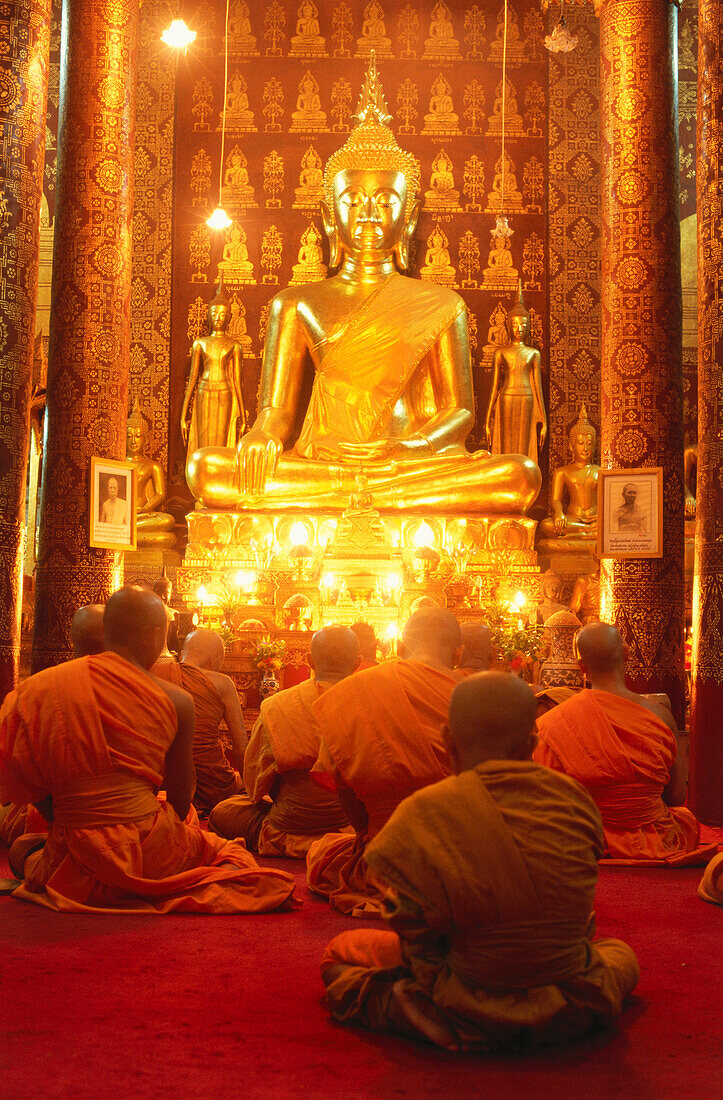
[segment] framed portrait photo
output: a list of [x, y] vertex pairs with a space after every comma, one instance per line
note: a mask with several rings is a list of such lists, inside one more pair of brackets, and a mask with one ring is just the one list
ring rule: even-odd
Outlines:
[[134, 464], [131, 462], [92, 457], [90, 474], [89, 546], [117, 550], [134, 550], [136, 546], [136, 489]]
[[645, 467], [637, 469], [624, 469], [600, 470], [598, 480], [598, 551], [600, 558], [662, 558], [662, 526], [663, 472], [661, 467]]

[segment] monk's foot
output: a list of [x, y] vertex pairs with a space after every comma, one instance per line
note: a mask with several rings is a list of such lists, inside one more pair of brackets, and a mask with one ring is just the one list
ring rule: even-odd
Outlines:
[[25, 862], [30, 855], [44, 847], [47, 837], [34, 834], [29, 834], [19, 837], [12, 845], [9, 852], [8, 861], [12, 874], [19, 879], [24, 879], [23, 869]]
[[392, 1001], [404, 1021], [412, 1031], [440, 1048], [455, 1052], [461, 1050], [457, 1038], [452, 1031], [444, 1026], [435, 1015], [432, 1003], [422, 995], [410, 990], [407, 979], [401, 979], [394, 984], [392, 991]]

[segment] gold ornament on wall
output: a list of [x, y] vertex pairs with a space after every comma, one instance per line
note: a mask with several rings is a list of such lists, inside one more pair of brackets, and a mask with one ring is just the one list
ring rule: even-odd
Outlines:
[[190, 189], [193, 194], [192, 202], [193, 206], [206, 206], [211, 184], [211, 158], [205, 149], [200, 149], [193, 157], [191, 163]]
[[484, 41], [485, 23], [485, 15], [475, 4], [471, 9], [466, 10], [464, 22], [464, 42], [467, 59], [481, 59]]
[[261, 265], [266, 271], [262, 280], [264, 284], [278, 284], [277, 272], [281, 264], [282, 258], [282, 236], [276, 225], [272, 225], [263, 233], [261, 251]]
[[[519, 114], [515, 88], [510, 80], [506, 79], [504, 83], [505, 103], [505, 111], [504, 116], [506, 137], [524, 137], [525, 133], [522, 116]], [[501, 80], [496, 87], [496, 93], [492, 113], [488, 120], [488, 136], [498, 136], [502, 130], [502, 121], [503, 83]]]
[[480, 285], [475, 277], [479, 270], [480, 264], [480, 248], [478, 238], [468, 229], [460, 239], [459, 246], [459, 270], [462, 277], [461, 287], [468, 289], [475, 289]]
[[399, 87], [397, 93], [397, 116], [401, 121], [399, 132], [405, 134], [416, 134], [416, 129], [413, 124], [414, 120], [418, 117], [418, 91], [417, 86], [410, 78], [406, 78]]
[[291, 208], [298, 209], [310, 209], [317, 212], [319, 203], [324, 197], [324, 181], [321, 157], [312, 144], [301, 157], [299, 185], [295, 190], [295, 200]]
[[207, 269], [210, 263], [210, 232], [207, 226], [202, 224], [195, 227], [191, 232], [189, 250], [189, 263], [191, 270], [191, 281], [196, 282], [207, 282]]
[[211, 82], [205, 76], [194, 83], [192, 106], [192, 114], [197, 121], [194, 124], [194, 131], [209, 131], [208, 120], [212, 112], [213, 90]]
[[459, 191], [454, 188], [453, 167], [452, 160], [442, 148], [433, 161], [431, 174], [430, 187], [425, 193], [424, 209], [437, 213], [446, 214], [461, 212], [461, 207], [459, 201]]
[[416, 48], [419, 42], [420, 28], [418, 12], [411, 4], [407, 4], [400, 13], [398, 19], [398, 30], [399, 40], [402, 48], [399, 56], [403, 59], [416, 59], [417, 55]]
[[452, 86], [444, 74], [440, 73], [432, 84], [429, 105], [429, 112], [424, 117], [424, 126], [421, 134], [442, 138], [460, 135], [459, 118], [455, 112], [452, 96]]
[[387, 34], [384, 11], [378, 0], [370, 0], [363, 9], [362, 28], [361, 37], [357, 39], [356, 58], [369, 59], [373, 50], [378, 60], [387, 60], [392, 58], [391, 41]]
[[276, 150], [272, 150], [263, 160], [263, 187], [267, 195], [266, 208], [279, 208], [281, 204], [280, 195], [284, 188], [284, 160]]
[[279, 0], [273, 0], [264, 13], [264, 39], [266, 43], [266, 57], [278, 57], [283, 55], [283, 45], [286, 37], [285, 33], [286, 15], [285, 11]]
[[245, 230], [239, 224], [233, 224], [226, 232], [226, 239], [223, 251], [223, 257], [218, 266], [218, 275], [225, 285], [256, 285], [254, 274], [253, 265], [248, 256], [247, 237]]
[[289, 285], [300, 285], [311, 282], [321, 281], [327, 278], [328, 271], [323, 262], [322, 239], [321, 233], [315, 225], [311, 224], [302, 233], [297, 263], [292, 267], [292, 276]]
[[350, 46], [353, 35], [352, 30], [353, 26], [352, 11], [346, 0], [342, 0], [335, 8], [332, 15], [332, 42], [334, 43], [333, 56], [346, 58], [350, 56]]
[[483, 86], [474, 78], [465, 88], [463, 98], [463, 116], [467, 123], [465, 134], [477, 134], [481, 133], [483, 110], [485, 100]]
[[[487, 213], [515, 212], [523, 212], [522, 194], [517, 190], [516, 169], [510, 154], [506, 151], [498, 159], [495, 165], [495, 173], [492, 185], [492, 190], [488, 195]], [[503, 158], [504, 160], [504, 203], [502, 199], [503, 174]]]
[[229, 57], [234, 60], [259, 56], [256, 37], [252, 33], [249, 5], [245, 0], [230, 0], [228, 22], [228, 43]]
[[[503, 52], [506, 48], [506, 66], [517, 67], [525, 61], [525, 46], [521, 40], [517, 14], [511, 5], [507, 5], [498, 12], [494, 38], [490, 48], [491, 60], [498, 64], [502, 63]], [[505, 48], [505, 7], [507, 14], [506, 46]]]
[[308, 69], [299, 83], [296, 109], [292, 114], [291, 133], [313, 133], [328, 132], [327, 118], [326, 114], [322, 109], [318, 81]]
[[[250, 109], [247, 82], [239, 69], [234, 74], [230, 76], [226, 92], [225, 113], [225, 123], [227, 132], [246, 133], [256, 132], [254, 114]], [[221, 132], [223, 124], [223, 110], [219, 115], [219, 124], [216, 129]]]
[[250, 183], [247, 165], [247, 158], [237, 144], [231, 151], [226, 159], [221, 196], [222, 204], [227, 202], [229, 206], [245, 209], [256, 206], [254, 190]]
[[436, 223], [427, 240], [424, 264], [420, 270], [420, 278], [435, 282], [444, 286], [451, 287], [455, 286], [455, 270], [452, 264], [449, 249], [449, 239], [442, 229], [440, 224]]
[[464, 163], [463, 184], [464, 195], [470, 200], [464, 205], [468, 212], [481, 212], [485, 183], [484, 163], [475, 153]]
[[263, 115], [266, 120], [265, 127], [265, 132], [281, 132], [281, 119], [284, 113], [283, 102], [283, 89], [280, 81], [274, 77], [264, 83], [263, 100]]
[[288, 57], [295, 58], [318, 59], [327, 57], [325, 37], [321, 33], [318, 7], [310, 0], [302, 0], [297, 9], [295, 32], [291, 39], [291, 46]]
[[345, 78], [341, 77], [333, 85], [331, 91], [331, 109], [330, 114], [334, 124], [332, 128], [334, 132], [349, 132], [349, 120], [351, 116], [351, 86]]
[[425, 41], [422, 59], [434, 62], [453, 61], [460, 57], [460, 45], [454, 34], [450, 7], [445, 2], [438, 2], [433, 5], [428, 38]]

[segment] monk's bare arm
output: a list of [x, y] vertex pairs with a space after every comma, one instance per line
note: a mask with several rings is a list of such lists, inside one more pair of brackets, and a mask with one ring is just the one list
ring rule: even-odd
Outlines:
[[685, 802], [687, 791], [687, 769], [685, 757], [680, 742], [677, 726], [672, 714], [668, 709], [656, 700], [639, 695], [638, 701], [649, 710], [665, 724], [675, 736], [676, 744], [676, 755], [670, 774], [669, 780], [663, 791], [662, 797], [667, 806], [680, 806]]
[[154, 677], [154, 682], [166, 692], [174, 706], [177, 717], [177, 732], [166, 754], [164, 768], [164, 786], [168, 801], [181, 819], [185, 819], [189, 811], [196, 781], [193, 759], [193, 739], [195, 727], [195, 711], [192, 697], [185, 691]]
[[236, 687], [230, 677], [221, 673], [215, 673], [214, 680], [224, 705], [224, 717], [238, 764], [242, 766], [244, 756], [248, 743], [248, 738]]

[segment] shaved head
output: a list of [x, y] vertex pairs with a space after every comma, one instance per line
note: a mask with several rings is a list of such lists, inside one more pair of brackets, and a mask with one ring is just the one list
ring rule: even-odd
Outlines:
[[103, 630], [104, 608], [103, 604], [89, 604], [78, 609], [73, 617], [71, 624], [71, 639], [75, 658], [97, 654], [105, 651], [105, 646]]
[[371, 625], [360, 621], [351, 625], [349, 629], [354, 633], [357, 638], [359, 646], [359, 652], [362, 657], [371, 662], [375, 661], [377, 649], [377, 640], [375, 632]]
[[317, 680], [341, 679], [351, 674], [356, 666], [359, 653], [359, 644], [356, 634], [347, 626], [327, 626], [316, 632], [313, 636], [310, 649], [310, 665], [314, 670]]
[[223, 662], [225, 651], [224, 643], [219, 635], [213, 630], [202, 628], [189, 633], [185, 639], [181, 656], [181, 662], [187, 661], [197, 667], [214, 670], [218, 670]]
[[461, 625], [461, 634], [463, 650], [460, 667], [465, 668], [471, 667], [484, 671], [488, 669], [492, 660], [494, 649], [492, 641], [492, 630], [484, 624], [467, 622]]
[[147, 669], [152, 666], [163, 648], [167, 625], [167, 618], [164, 606], [160, 598], [147, 589], [139, 586], [128, 585], [113, 593], [104, 608], [103, 629], [106, 648], [127, 655]]
[[426, 606], [416, 610], [410, 617], [403, 631], [402, 642], [404, 657], [424, 663], [440, 664], [452, 669], [462, 643], [460, 624], [449, 610], [434, 606]]
[[519, 678], [508, 673], [485, 671], [470, 677], [456, 686], [452, 694], [449, 713], [449, 733], [461, 770], [472, 768], [487, 760], [515, 760], [528, 759], [532, 749], [531, 737], [536, 719], [536, 698], [530, 687]]
[[577, 635], [576, 644], [580, 662], [587, 671], [593, 675], [601, 673], [610, 673], [625, 667], [625, 651], [623, 642], [617, 627], [607, 623], [595, 622], [587, 625]]

